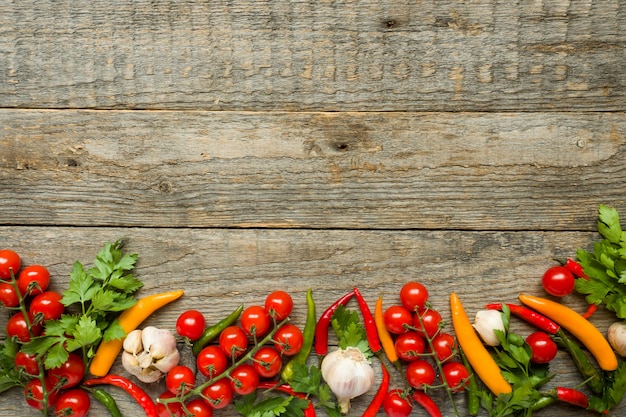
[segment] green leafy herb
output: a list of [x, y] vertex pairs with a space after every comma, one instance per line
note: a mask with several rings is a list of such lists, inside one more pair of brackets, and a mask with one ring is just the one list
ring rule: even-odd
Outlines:
[[605, 413], [607, 412], [620, 403], [626, 392], [626, 364], [621, 359], [618, 364], [618, 368], [614, 371], [609, 373], [605, 373], [604, 384], [604, 388], [601, 396], [591, 396], [589, 400], [589, 408], [600, 413]]
[[314, 365], [308, 367], [304, 364], [298, 363], [294, 363], [293, 370], [293, 375], [290, 382], [293, 390], [307, 395], [316, 399], [315, 406], [323, 408], [330, 417], [339, 417], [340, 413], [337, 405], [333, 400], [332, 394], [329, 386], [323, 382], [320, 369]]
[[4, 344], [0, 344], [0, 393], [8, 390], [16, 386], [22, 385], [22, 380], [20, 372], [16, 368], [14, 364], [14, 360], [19, 348], [16, 342], [11, 338], [7, 338]]
[[338, 344], [341, 349], [345, 349], [348, 347], [356, 347], [363, 353], [365, 357], [369, 359], [373, 354], [369, 347], [367, 340], [367, 336], [364, 328], [360, 321], [360, 315], [355, 311], [349, 310], [340, 304], [333, 314], [331, 322], [332, 327], [338, 338]]
[[292, 396], [270, 396], [259, 400], [256, 391], [242, 397], [234, 403], [235, 410], [240, 414], [247, 417], [293, 417], [302, 416], [302, 411], [308, 407], [308, 400], [299, 398]]

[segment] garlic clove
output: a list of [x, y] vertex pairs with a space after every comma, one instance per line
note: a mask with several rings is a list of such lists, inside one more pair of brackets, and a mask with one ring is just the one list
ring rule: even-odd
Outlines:
[[137, 329], [130, 332], [125, 338], [123, 343], [123, 347], [124, 351], [134, 354], [137, 354], [143, 351], [142, 336], [142, 330]]
[[504, 324], [502, 318], [502, 312], [495, 310], [479, 310], [476, 314], [473, 326], [481, 337], [484, 343], [490, 346], [499, 346], [500, 342], [494, 330], [498, 330], [505, 332]]
[[164, 357], [155, 361], [153, 364], [154, 367], [165, 373], [169, 372], [172, 368], [179, 364], [180, 357], [179, 350], [175, 350], [175, 351]]

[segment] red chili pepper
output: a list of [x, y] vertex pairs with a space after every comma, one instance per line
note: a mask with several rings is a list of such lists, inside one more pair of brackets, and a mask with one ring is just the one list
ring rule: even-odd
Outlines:
[[373, 353], [377, 353], [382, 350], [382, 346], [378, 334], [376, 326], [374, 317], [367, 303], [361, 294], [359, 290], [355, 286], [354, 292], [360, 308], [363, 319], [369, 346]]
[[147, 417], [158, 417], [155, 404], [148, 394], [140, 387], [128, 379], [117, 375], [109, 374], [102, 377], [94, 378], [84, 381], [84, 385], [89, 386], [106, 384], [114, 386], [122, 389], [132, 396], [135, 401], [142, 407], [145, 412]]
[[390, 375], [386, 367], [383, 362], [381, 362], [382, 374], [382, 379], [379, 388], [372, 401], [362, 415], [362, 417], [372, 417], [376, 416], [382, 405], [389, 388], [390, 379]]
[[583, 313], [581, 314], [583, 318], [589, 319], [596, 311], [598, 307], [596, 304], [592, 303], [590, 305], [589, 303], [587, 310]]
[[350, 299], [355, 295], [355, 291], [350, 291], [341, 297], [326, 309], [322, 314], [316, 325], [315, 334], [315, 350], [318, 356], [322, 356], [326, 355], [328, 351], [328, 332], [331, 320], [334, 313], [338, 306], [347, 304]]
[[428, 413], [430, 417], [442, 417], [441, 411], [438, 406], [432, 398], [427, 394], [423, 391], [419, 390], [415, 390], [411, 395], [412, 399], [418, 403]]
[[566, 403], [578, 406], [582, 408], [588, 408], [589, 404], [589, 400], [586, 394], [573, 388], [556, 387], [556, 395], [559, 400]]
[[[258, 386], [258, 389], [276, 390], [288, 395], [297, 397], [303, 399], [308, 399], [304, 393], [296, 392], [293, 389], [289, 384], [281, 384], [277, 382], [273, 381], [261, 381]], [[316, 417], [315, 409], [313, 403], [309, 399], [309, 404], [307, 408], [303, 412], [303, 417]]]
[[[555, 334], [559, 331], [560, 327], [558, 324], [546, 317], [526, 307], [519, 305], [506, 303], [506, 305], [509, 309], [511, 313], [549, 334]], [[493, 303], [485, 306], [486, 309], [497, 310], [502, 310], [502, 303]]]
[[567, 268], [575, 277], [580, 278], [588, 279], [587, 275], [584, 272], [582, 265], [570, 258], [567, 258], [565, 262], [566, 263], [561, 262], [565, 268]]

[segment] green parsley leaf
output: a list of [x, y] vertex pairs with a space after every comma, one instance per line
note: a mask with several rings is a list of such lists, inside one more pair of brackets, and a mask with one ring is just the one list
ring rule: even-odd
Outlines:
[[599, 214], [598, 229], [599, 233], [612, 243], [619, 243], [622, 237], [622, 230], [621, 230], [619, 214], [615, 208], [602, 205], [600, 205], [598, 210]]
[[356, 347], [363, 353], [365, 357], [369, 359], [373, 354], [370, 349], [367, 340], [367, 336], [364, 328], [360, 321], [360, 315], [355, 311], [349, 310], [340, 304], [333, 314], [331, 321], [331, 325], [337, 336], [338, 340], [338, 344], [341, 349], [345, 349], [348, 347]]
[[238, 400], [234, 402], [234, 408], [240, 414], [246, 417], [291, 417], [302, 416], [302, 410], [309, 406], [308, 400], [304, 399], [300, 399], [292, 396], [271, 396], [258, 401], [257, 392], [243, 396]]

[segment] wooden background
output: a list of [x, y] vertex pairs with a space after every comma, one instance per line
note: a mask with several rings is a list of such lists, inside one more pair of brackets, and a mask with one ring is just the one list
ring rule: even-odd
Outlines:
[[[626, 217], [626, 4], [617, 0], [449, 1], [368, 0], [342, 1], [143, 1], [117, 0], [64, 1], [0, 0], [0, 246], [15, 249], [27, 264], [44, 264], [53, 272], [53, 289], [64, 290], [74, 260], [89, 264], [104, 243], [125, 236], [129, 252], [140, 254], [136, 274], [146, 283], [141, 295], [182, 287], [185, 298], [161, 311], [146, 323], [172, 329], [177, 315], [185, 309], [198, 308], [214, 323], [239, 303], [260, 303], [272, 289], [288, 289], [296, 302], [294, 321], [303, 324], [306, 288], [312, 287], [320, 310], [355, 285], [373, 303], [380, 293], [391, 306], [404, 282], [418, 279], [429, 287], [432, 303], [449, 319], [448, 294], [456, 290], [471, 315], [486, 302], [514, 301], [521, 291], [542, 295], [540, 276], [559, 257], [573, 256], [579, 247], [589, 248], [596, 239], [596, 211], [599, 204], [613, 205]], [[29, 415], [19, 389], [0, 396], [0, 416]], [[573, 385], [580, 382], [566, 355], [558, 355], [555, 383]], [[142, 411], [123, 393], [113, 392], [125, 416], [140, 415]], [[553, 416], [586, 415], [563, 405], [536, 415]], [[604, 331], [613, 317], [601, 310], [593, 320]], [[371, 395], [354, 402], [353, 415], [360, 415]], [[574, 294], [564, 301], [582, 311], [585, 302]], [[105, 409], [94, 403], [92, 416], [106, 415]], [[626, 412], [626, 403], [614, 411], [616, 416]], [[445, 416], [452, 408], [441, 400]], [[235, 415], [232, 408], [218, 415]], [[412, 414], [425, 415], [417, 406]]]

